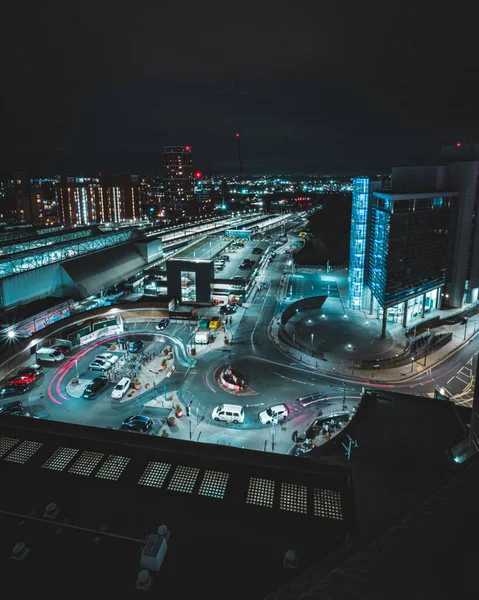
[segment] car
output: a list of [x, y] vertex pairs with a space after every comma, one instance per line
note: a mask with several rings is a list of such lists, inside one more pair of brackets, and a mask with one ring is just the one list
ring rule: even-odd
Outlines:
[[252, 254], [262, 254], [263, 250], [261, 248], [257, 247], [256, 247], [252, 250]]
[[36, 376], [31, 374], [26, 374], [24, 375], [17, 375], [7, 380], [7, 385], [21, 385], [19, 386], [29, 385], [33, 384], [36, 378]]
[[163, 318], [157, 323], [156, 328], [156, 329], [160, 331], [165, 329], [169, 325], [170, 321], [168, 318]]
[[83, 398], [88, 399], [93, 398], [105, 389], [109, 384], [108, 378], [105, 376], [98, 376], [91, 381], [85, 389], [83, 394]]
[[118, 355], [114, 355], [110, 353], [104, 353], [96, 355], [95, 359], [101, 359], [111, 363], [113, 365], [118, 361], [119, 357]]
[[133, 353], [137, 353], [138, 352], [144, 347], [144, 343], [143, 340], [134, 340], [129, 343], [129, 351]]
[[234, 282], [235, 281], [239, 281], [244, 282], [244, 277], [240, 275], [237, 275], [233, 277]]
[[127, 393], [131, 386], [131, 381], [128, 377], [123, 377], [116, 385], [113, 390], [111, 394], [111, 398], [121, 400], [126, 393]]
[[236, 305], [226, 304], [228, 305], [221, 306], [220, 309], [220, 314], [224, 315], [225, 314], [232, 314], [236, 312], [237, 311], [237, 307]]
[[274, 259], [276, 256], [277, 255], [276, 252], [272, 252], [270, 255], [270, 258]]
[[103, 359], [99, 359], [97, 358], [89, 364], [89, 370], [94, 370], [105, 371], [109, 370], [112, 366], [111, 362], [107, 361]]
[[17, 375], [20, 376], [25, 375], [29, 375], [33, 374], [36, 377], [42, 376], [44, 374], [43, 367], [40, 365], [36, 364], [25, 367], [23, 367], [17, 371]]
[[258, 417], [261, 423], [265, 425], [273, 423], [281, 423], [285, 421], [289, 414], [289, 411], [287, 406], [283, 404], [279, 404], [268, 408], [265, 410], [259, 413]]
[[25, 409], [20, 401], [13, 401], [11, 402], [0, 406], [0, 415], [22, 415]]
[[67, 346], [63, 345], [55, 345], [51, 347], [57, 350], [66, 356], [67, 355], [71, 353], [71, 348]]
[[152, 419], [145, 416], [139, 415], [129, 417], [122, 422], [121, 429], [126, 430], [138, 432], [145, 432], [152, 428], [153, 423]]
[[244, 411], [244, 407], [240, 405], [224, 404], [219, 406], [215, 407], [212, 413], [212, 418], [216, 421], [221, 421], [232, 422], [236, 424], [243, 423], [245, 418]]
[[230, 261], [230, 257], [228, 255], [224, 254], [225, 255], [221, 255], [221, 259], [225, 260], [224, 261], [228, 262]]
[[19, 395], [26, 393], [29, 389], [29, 386], [24, 386], [18, 385], [14, 386], [10, 385], [5, 385], [0, 388], [0, 400], [7, 397]]

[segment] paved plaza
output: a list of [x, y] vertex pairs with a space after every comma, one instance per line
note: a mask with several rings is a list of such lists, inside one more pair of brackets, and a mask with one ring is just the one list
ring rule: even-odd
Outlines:
[[[270, 323], [270, 337], [279, 349], [295, 359], [308, 364], [321, 371], [329, 371], [345, 376], [388, 381], [400, 381], [420, 373], [424, 369], [419, 363], [410, 367], [382, 368], [377, 373], [361, 370], [361, 361], [393, 358], [404, 350], [406, 343], [405, 329], [401, 323], [388, 322], [385, 338], [381, 338], [381, 321], [376, 313], [370, 315], [369, 311], [349, 309], [347, 299], [348, 290], [347, 269], [327, 271], [325, 267], [299, 269], [285, 276], [277, 298], [281, 301], [281, 313]], [[467, 336], [461, 323], [447, 324], [448, 318], [459, 311], [455, 310], [442, 311], [432, 310], [426, 314], [424, 319], [419, 317], [408, 322], [407, 330], [433, 317], [440, 315], [444, 323], [433, 331], [440, 333], [452, 332], [452, 341], [429, 355], [429, 367], [442, 360], [469, 341], [476, 333], [475, 318]], [[326, 296], [326, 300], [320, 309], [299, 310], [281, 330], [279, 317], [290, 304], [314, 296]]]

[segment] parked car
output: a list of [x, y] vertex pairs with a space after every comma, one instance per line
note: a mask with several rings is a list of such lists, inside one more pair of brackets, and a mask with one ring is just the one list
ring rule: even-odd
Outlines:
[[156, 329], [160, 331], [166, 329], [167, 326], [169, 325], [170, 321], [168, 318], [162, 318], [158, 324], [157, 322]]
[[30, 385], [34, 383], [36, 376], [31, 374], [27, 375], [28, 374], [24, 375], [17, 375], [7, 380], [7, 385], [19, 385], [21, 386]]
[[71, 348], [67, 346], [63, 345], [55, 345], [51, 347], [57, 350], [66, 356], [66, 355], [71, 354]]
[[240, 275], [237, 275], [233, 277], [234, 282], [235, 281], [239, 281], [244, 282], [244, 277]]
[[133, 353], [136, 353], [140, 351], [144, 347], [144, 343], [143, 340], [134, 340], [129, 343], [129, 351]]
[[33, 375], [37, 378], [40, 376], [44, 375], [43, 367], [40, 365], [36, 364], [21, 368], [17, 371], [17, 375], [19, 376], [26, 375]]
[[98, 376], [90, 382], [84, 391], [83, 396], [85, 399], [89, 399], [93, 398], [103, 391], [109, 384], [108, 378], [105, 376]]
[[109, 353], [102, 353], [95, 356], [96, 359], [101, 359], [111, 363], [113, 365], [118, 361], [119, 357], [120, 356], [116, 355]]
[[257, 247], [256, 247], [252, 250], [252, 254], [262, 254], [263, 250], [261, 248]]
[[94, 370], [105, 371], [109, 370], [112, 366], [112, 365], [109, 361], [99, 358], [97, 358], [89, 364], [89, 370]]
[[21, 415], [25, 410], [23, 405], [20, 400], [12, 400], [9, 402], [4, 402], [0, 407], [0, 415]]
[[265, 425], [267, 424], [284, 422], [289, 414], [288, 406], [281, 404], [270, 407], [263, 411], [259, 413], [258, 417], [261, 423]]
[[17, 400], [18, 401], [13, 401], [0, 406], [0, 415], [22, 415], [25, 410], [21, 402]]
[[130, 388], [131, 384], [131, 380], [129, 378], [123, 377], [117, 384], [112, 391], [111, 396], [114, 399], [121, 399], [127, 393]]
[[37, 359], [46, 362], [53, 363], [61, 361], [65, 358], [65, 355], [61, 352], [51, 347], [42, 347], [36, 350], [36, 355]]
[[153, 423], [152, 419], [145, 416], [139, 415], [128, 417], [122, 424], [121, 429], [126, 430], [140, 432], [145, 432], [152, 428]]
[[236, 312], [237, 311], [237, 307], [236, 305], [226, 304], [228, 305], [221, 306], [220, 309], [220, 314], [224, 315], [227, 314], [232, 314]]
[[5, 385], [0, 388], [0, 400], [8, 397], [20, 395], [25, 393], [29, 390], [29, 386], [25, 386], [15, 385], [17, 386], [9, 385]]

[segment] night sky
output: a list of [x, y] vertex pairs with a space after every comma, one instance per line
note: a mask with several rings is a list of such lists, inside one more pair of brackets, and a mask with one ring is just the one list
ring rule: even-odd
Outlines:
[[235, 131], [242, 132], [245, 173], [353, 173], [388, 169], [391, 165], [435, 161], [440, 144], [479, 138], [477, 29], [470, 3], [406, 0], [400, 2], [337, 0], [333, 2], [294, 0], [219, 2], [185, 0], [47, 1], [6, 0], [3, 4], [0, 36], [2, 92], [0, 170], [27, 168], [31, 176], [102, 171], [147, 174], [158, 174], [161, 145], [186, 144], [194, 146], [197, 169], [235, 173], [237, 168]]

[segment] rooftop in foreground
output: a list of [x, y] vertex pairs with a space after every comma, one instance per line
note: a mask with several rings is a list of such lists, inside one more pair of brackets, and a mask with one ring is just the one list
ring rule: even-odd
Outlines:
[[[134, 595], [141, 553], [149, 534], [154, 534], [162, 523], [171, 531], [166, 558], [160, 571], [154, 575], [152, 590], [163, 597], [262, 598], [295, 575], [299, 570], [283, 569], [283, 557], [286, 549], [293, 548], [300, 558], [299, 572], [340, 545], [356, 531], [356, 521], [348, 468], [313, 465], [306, 461], [226, 447], [195, 445], [180, 441], [7, 416], [0, 423], [0, 474], [2, 478], [2, 493], [0, 497], [0, 558], [3, 572], [11, 574], [1, 582], [7, 597], [31, 597], [39, 592], [46, 597], [84, 597], [89, 594], [126, 598]], [[29, 550], [23, 560], [12, 559], [12, 548], [21, 541]], [[51, 502], [57, 506], [50, 515], [45, 509]]]

